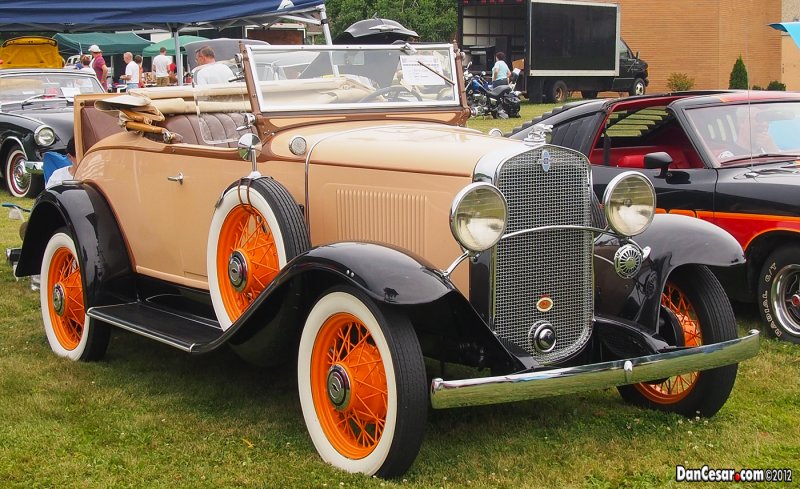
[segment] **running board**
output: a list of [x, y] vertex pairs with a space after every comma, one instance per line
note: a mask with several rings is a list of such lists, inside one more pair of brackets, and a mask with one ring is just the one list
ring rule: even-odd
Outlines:
[[182, 315], [172, 310], [140, 302], [133, 302], [124, 304], [93, 307], [88, 310], [86, 314], [92, 318], [152, 339], [184, 351], [192, 353], [200, 347], [219, 339], [223, 335], [223, 331], [217, 322], [208, 319], [195, 316]]

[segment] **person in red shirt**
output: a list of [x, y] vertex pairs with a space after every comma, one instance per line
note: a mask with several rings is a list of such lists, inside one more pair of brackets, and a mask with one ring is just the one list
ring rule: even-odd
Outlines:
[[94, 71], [101, 85], [105, 91], [108, 91], [107, 79], [108, 71], [108, 67], [102, 55], [102, 51], [100, 47], [96, 45], [91, 45], [89, 49], [90, 53], [92, 53], [93, 58], [90, 64], [91, 67]]

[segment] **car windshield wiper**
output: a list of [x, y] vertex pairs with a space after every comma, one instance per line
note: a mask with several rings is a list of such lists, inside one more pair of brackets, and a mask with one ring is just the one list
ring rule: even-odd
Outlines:
[[21, 107], [23, 107], [32, 103], [37, 100], [45, 100], [49, 101], [54, 100], [64, 100], [68, 102], [68, 99], [65, 97], [48, 95], [46, 94], [39, 94], [27, 98], [19, 102]]
[[720, 162], [722, 166], [728, 166], [732, 163], [737, 163], [753, 159], [762, 158], [800, 158], [800, 154], [794, 153], [761, 153], [757, 154], [749, 155], [735, 158], [728, 159]]

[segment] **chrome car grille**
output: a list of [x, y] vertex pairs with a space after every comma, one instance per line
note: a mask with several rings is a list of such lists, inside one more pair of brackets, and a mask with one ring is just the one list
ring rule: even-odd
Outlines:
[[[593, 236], [591, 231], [564, 229], [533, 232], [502, 240], [495, 249], [493, 264], [493, 325], [497, 335], [529, 352], [541, 364], [551, 364], [569, 357], [580, 350], [588, 340], [591, 332], [593, 311]], [[559, 225], [590, 226], [590, 170], [587, 160], [578, 153], [553, 146], [543, 146], [510, 158], [498, 169], [496, 184], [508, 200], [509, 214], [507, 233], [537, 227]], [[556, 334], [555, 348], [546, 353], [538, 351], [531, 340], [531, 328], [542, 321], [550, 323]], [[547, 305], [547, 298], [551, 299], [552, 309], [542, 312], [536, 305]], [[542, 158], [546, 151], [550, 158]]]

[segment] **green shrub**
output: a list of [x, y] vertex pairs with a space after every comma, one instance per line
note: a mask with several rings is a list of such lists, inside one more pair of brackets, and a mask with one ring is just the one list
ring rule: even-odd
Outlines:
[[758, 85], [753, 85], [752, 88], [752, 90], [756, 90], [763, 91], [764, 89], [764, 88]]
[[686, 73], [680, 73], [674, 72], [669, 75], [667, 82], [667, 87], [670, 92], [691, 90], [694, 86], [695, 80]]
[[731, 89], [742, 89], [746, 90], [748, 87], [748, 77], [745, 65], [741, 56], [739, 56], [736, 61], [730, 74], [729, 87]]
[[776, 80], [772, 80], [769, 84], [768, 83], [767, 90], [778, 91], [786, 91], [786, 85]]

